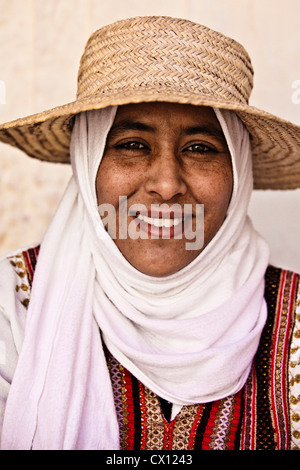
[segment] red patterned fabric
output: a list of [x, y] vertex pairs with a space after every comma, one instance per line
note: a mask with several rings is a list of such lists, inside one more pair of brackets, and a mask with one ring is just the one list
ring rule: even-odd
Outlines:
[[241, 448], [253, 450], [257, 449], [270, 450], [274, 449], [285, 450], [290, 449], [290, 441], [289, 388], [288, 365], [290, 358], [290, 343], [295, 319], [296, 295], [300, 276], [291, 272], [270, 267], [266, 274], [266, 282], [265, 295], [268, 305], [268, 318], [256, 356], [252, 372], [244, 389], [245, 403], [243, 425], [241, 440]]

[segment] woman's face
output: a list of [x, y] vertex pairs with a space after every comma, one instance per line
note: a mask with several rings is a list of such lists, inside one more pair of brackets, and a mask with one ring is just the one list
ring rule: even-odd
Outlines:
[[[108, 205], [115, 210], [116, 231], [113, 237], [116, 244], [128, 262], [141, 272], [151, 276], [160, 277], [173, 274], [188, 265], [206, 246], [216, 234], [223, 223], [231, 197], [233, 182], [231, 159], [224, 135], [215, 114], [211, 108], [180, 104], [164, 103], [155, 102], [125, 105], [118, 108], [115, 120], [107, 138], [106, 146], [96, 179], [96, 188], [98, 205]], [[195, 248], [191, 250], [191, 233], [196, 241], [199, 230], [203, 230], [203, 243], [194, 243]], [[197, 208], [199, 204], [204, 205], [204, 229], [201, 222]], [[101, 215], [105, 225], [107, 212]], [[106, 227], [110, 233], [109, 222]], [[124, 226], [127, 232], [124, 237]], [[192, 209], [188, 214], [187, 208]]]

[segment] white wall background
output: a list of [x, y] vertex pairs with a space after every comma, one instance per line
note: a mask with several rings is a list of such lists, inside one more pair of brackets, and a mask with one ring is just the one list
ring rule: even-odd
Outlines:
[[[240, 41], [246, 48], [251, 56], [255, 71], [255, 85], [251, 103], [300, 125], [300, 103], [293, 103], [293, 82], [300, 79], [300, 0], [125, 0], [0, 0], [0, 121], [3, 122], [56, 106], [73, 100], [76, 93], [76, 79], [79, 62], [85, 43], [92, 32], [103, 25], [119, 19], [139, 15], [164, 15], [188, 18], [218, 30]], [[70, 175], [70, 167], [40, 162], [27, 157], [19, 151], [0, 143], [0, 254], [40, 241], [60, 199]], [[255, 225], [268, 241], [271, 248], [271, 262], [300, 272], [300, 214], [300, 190], [284, 192], [254, 192], [249, 211]]]

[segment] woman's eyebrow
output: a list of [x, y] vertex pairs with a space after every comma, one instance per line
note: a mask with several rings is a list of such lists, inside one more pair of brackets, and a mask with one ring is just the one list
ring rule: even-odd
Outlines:
[[110, 136], [116, 136], [122, 132], [130, 130], [134, 130], [150, 132], [155, 132], [155, 127], [149, 125], [139, 121], [126, 119], [120, 121], [113, 125], [109, 133]]
[[222, 130], [216, 126], [210, 123], [204, 123], [204, 124], [193, 126], [184, 127], [182, 130], [182, 134], [187, 135], [195, 135], [200, 134], [208, 136], [211, 136], [223, 141], [226, 141], [225, 137]]
[[[125, 119], [120, 121], [113, 125], [109, 133], [109, 137], [115, 137], [125, 131], [130, 131], [134, 130], [154, 133], [158, 129], [155, 127], [137, 120]], [[200, 134], [214, 137], [224, 142], [226, 140], [223, 133], [221, 129], [211, 123], [202, 123], [204, 124], [182, 127], [181, 132], [182, 135], [195, 135]]]

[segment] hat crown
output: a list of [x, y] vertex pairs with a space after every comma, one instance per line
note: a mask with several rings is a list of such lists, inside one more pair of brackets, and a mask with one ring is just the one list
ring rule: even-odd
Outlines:
[[78, 87], [77, 98], [106, 95], [106, 93], [132, 97], [135, 91], [138, 97], [142, 93], [146, 100], [158, 98], [160, 93], [165, 97], [168, 92], [173, 96], [176, 92], [181, 101], [192, 102], [191, 96], [196, 94], [231, 103], [247, 104], [253, 87], [253, 70], [250, 59], [245, 49], [236, 41], [206, 27], [187, 20], [167, 17], [139, 17], [119, 21], [96, 31], [89, 39], [81, 59], [78, 77]]

